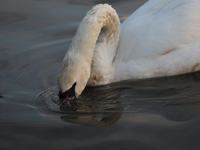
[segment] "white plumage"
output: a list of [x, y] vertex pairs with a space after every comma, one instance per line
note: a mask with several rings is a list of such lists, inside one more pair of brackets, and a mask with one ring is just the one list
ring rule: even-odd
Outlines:
[[176, 75], [200, 70], [200, 0], [150, 0], [137, 10], [120, 25], [119, 18], [115, 11], [110, 5], [104, 4], [97, 5], [90, 10], [86, 15], [80, 25], [68, 51], [63, 61], [63, 64], [60, 72], [58, 76], [58, 84], [61, 91], [64, 92], [69, 89], [77, 81], [76, 96], [80, 95], [86, 85], [99, 85], [129, 79], [134, 79]]

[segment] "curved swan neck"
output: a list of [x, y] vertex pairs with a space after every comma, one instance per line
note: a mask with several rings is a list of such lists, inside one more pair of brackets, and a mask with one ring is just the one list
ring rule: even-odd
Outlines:
[[[74, 83], [77, 83], [75, 90], [76, 96], [80, 95], [84, 89], [89, 80], [91, 76], [92, 72], [98, 72], [98, 74], [104, 74], [104, 72], [99, 72], [92, 69], [94, 64], [98, 64], [98, 68], [102, 68], [99, 70], [111, 70], [110, 68], [106, 68], [102, 66], [110, 66], [109, 65], [113, 60], [115, 56], [117, 47], [119, 42], [120, 28], [120, 22], [118, 16], [116, 12], [110, 5], [106, 4], [100, 4], [92, 8], [86, 15], [80, 24], [76, 33], [75, 37], [74, 37], [70, 46], [63, 60], [62, 67], [58, 75], [58, 84], [61, 92], [64, 92], [71, 88]], [[95, 58], [99, 56], [104, 57], [106, 58], [100, 60]], [[94, 51], [98, 51], [98, 54], [94, 53]], [[105, 61], [107, 64], [105, 65]]]
[[[80, 24], [76, 33], [76, 34], [73, 39], [70, 47], [68, 51], [70, 52], [70, 51], [77, 54], [80, 54], [82, 58], [85, 57], [91, 64], [94, 52], [94, 51], [97, 41], [101, 31], [102, 32], [106, 33], [100, 38], [103, 39], [104, 37], [105, 42], [106, 42], [112, 45], [113, 43], [117, 46], [114, 46], [117, 47], [118, 45], [120, 34], [120, 23], [119, 18], [116, 12], [110, 5], [106, 4], [99, 4], [101, 5], [97, 5], [90, 10], [86, 15]], [[115, 50], [116, 52], [116, 48], [115, 47]]]

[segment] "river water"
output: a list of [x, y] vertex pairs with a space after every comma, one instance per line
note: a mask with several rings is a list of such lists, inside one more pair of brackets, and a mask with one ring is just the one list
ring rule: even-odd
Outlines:
[[122, 21], [146, 1], [144, 0], [111, 0], [107, 1], [99, 0], [7, 0], [1, 0], [0, 5], [0, 96], [0, 150], [42, 150], [46, 149], [71, 150], [78, 150], [82, 149], [91, 150], [95, 149], [116, 150], [126, 149], [147, 150], [199, 150], [200, 146], [200, 72], [177, 76], [140, 80], [130, 80], [97, 87], [87, 87], [74, 107], [62, 107], [58, 105], [58, 93], [56, 77], [61, 65], [62, 60], [81, 20], [89, 9], [94, 5], [100, 3], [109, 3], [116, 9]]

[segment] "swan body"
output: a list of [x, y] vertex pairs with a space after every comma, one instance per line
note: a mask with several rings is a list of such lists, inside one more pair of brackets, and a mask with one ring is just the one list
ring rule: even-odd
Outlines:
[[121, 25], [116, 11], [108, 4], [102, 4], [94, 6], [86, 15], [79, 26], [76, 34], [63, 60], [62, 67], [58, 75], [58, 85], [62, 93], [68, 91], [76, 82], [75, 92], [75, 96], [79, 96], [87, 85], [100, 85], [128, 79], [138, 79], [181, 74], [200, 70], [200, 0], [149, 0], [124, 21]]

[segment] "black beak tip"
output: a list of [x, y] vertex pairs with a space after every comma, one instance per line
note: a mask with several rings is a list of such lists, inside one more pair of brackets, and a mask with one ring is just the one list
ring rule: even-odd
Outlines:
[[77, 99], [79, 98], [75, 97], [69, 97], [71, 98], [68, 97], [66, 98], [62, 98], [58, 99], [60, 100], [60, 105], [69, 106], [76, 105], [77, 103]]

